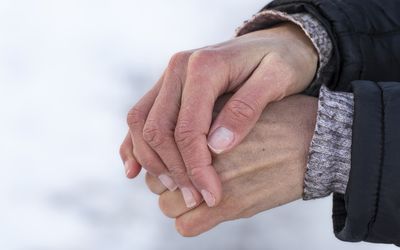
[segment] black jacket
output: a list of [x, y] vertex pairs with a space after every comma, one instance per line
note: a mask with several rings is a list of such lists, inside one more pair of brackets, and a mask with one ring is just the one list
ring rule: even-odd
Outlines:
[[[334, 53], [333, 57], [337, 70], [333, 79], [327, 84], [331, 89], [339, 91], [352, 91], [355, 96], [355, 108], [353, 129], [352, 162], [349, 181], [345, 195], [334, 194], [333, 218], [335, 235], [341, 240], [350, 241], [364, 241], [380, 243], [392, 243], [400, 246], [400, 61], [400, 0], [275, 0], [263, 9], [273, 9], [291, 13], [307, 12], [315, 17], [324, 25], [334, 45]], [[320, 86], [312, 86], [306, 91], [316, 95]]]

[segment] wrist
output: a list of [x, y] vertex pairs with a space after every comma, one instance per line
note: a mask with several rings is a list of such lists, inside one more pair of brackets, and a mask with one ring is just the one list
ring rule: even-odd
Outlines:
[[266, 47], [265, 58], [267, 60], [273, 61], [274, 71], [279, 72], [284, 72], [283, 77], [273, 83], [273, 87], [270, 92], [270, 100], [278, 101], [284, 98], [284, 97], [304, 91], [314, 78], [317, 70], [319, 57], [316, 49], [312, 42], [300, 26], [291, 22], [281, 22], [267, 29], [259, 30], [251, 32], [239, 37], [239, 39], [247, 37], [260, 39], [261, 42], [265, 41], [265, 44], [274, 44], [273, 51]]
[[310, 14], [303, 12], [292, 14], [290, 14], [276, 10], [268, 10], [268, 9], [260, 12], [255, 15], [236, 30], [236, 35], [240, 36], [254, 31], [267, 29], [281, 23], [288, 22], [298, 25], [312, 42], [315, 49], [318, 53], [318, 63], [316, 72], [313, 79], [311, 79], [305, 93], [313, 95], [317, 95], [321, 84], [330, 82], [331, 78], [334, 74], [336, 65], [332, 56], [333, 46], [332, 42], [324, 26], [320, 22], [320, 21]]

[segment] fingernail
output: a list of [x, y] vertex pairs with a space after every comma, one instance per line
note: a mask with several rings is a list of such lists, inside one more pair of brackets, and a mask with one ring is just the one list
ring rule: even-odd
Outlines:
[[124, 164], [125, 172], [125, 174], [128, 178], [129, 176], [129, 174], [131, 170], [130, 162], [128, 159]]
[[201, 193], [208, 206], [211, 207], [215, 206], [215, 199], [213, 195], [209, 192], [206, 190], [202, 190]]
[[177, 185], [175, 183], [169, 176], [163, 174], [158, 177], [162, 184], [166, 187], [171, 191], [175, 191], [177, 189]]
[[196, 202], [192, 193], [189, 188], [181, 188], [181, 191], [186, 204], [187, 208], [194, 208], [192, 207], [196, 206]]
[[220, 127], [214, 131], [211, 135], [208, 140], [208, 145], [212, 151], [218, 154], [221, 153], [227, 149], [229, 145], [233, 142], [234, 136], [233, 132], [223, 127]]

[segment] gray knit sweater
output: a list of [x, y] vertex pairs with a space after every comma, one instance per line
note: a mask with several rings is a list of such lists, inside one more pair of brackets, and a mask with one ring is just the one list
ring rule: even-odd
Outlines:
[[[349, 93], [336, 92], [330, 91], [327, 87], [322, 86], [320, 91], [316, 126], [310, 147], [306, 174], [305, 174], [303, 199], [307, 200], [325, 197], [333, 192], [345, 194], [346, 187], [348, 182], [351, 165], [351, 148], [352, 128], [354, 107], [353, 94]], [[332, 49], [332, 43], [327, 33], [321, 24], [309, 14], [301, 13], [290, 15], [277, 11], [266, 10], [257, 14], [251, 19], [243, 24], [237, 31], [238, 36], [254, 31], [267, 28], [283, 21], [290, 21], [300, 26], [312, 41], [319, 54], [319, 68], [313, 83], [323, 84], [329, 82], [335, 69], [334, 63], [331, 59]]]

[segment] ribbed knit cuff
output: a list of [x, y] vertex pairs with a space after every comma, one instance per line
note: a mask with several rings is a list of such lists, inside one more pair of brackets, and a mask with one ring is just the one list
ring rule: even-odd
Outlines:
[[[319, 107], [316, 128], [311, 144], [309, 157], [305, 179], [303, 199], [307, 200], [325, 197], [333, 192], [344, 194], [345, 193], [351, 165], [351, 145], [353, 113], [353, 95], [349, 93], [332, 92], [322, 85], [320, 92]], [[319, 86], [330, 81], [331, 77], [335, 71], [335, 64], [332, 59], [332, 52], [333, 48], [332, 43], [325, 29], [318, 20], [311, 15], [306, 13], [289, 14], [274, 10], [266, 10], [256, 14], [237, 29], [237, 36], [263, 29], [268, 28], [285, 21], [289, 21], [299, 25], [310, 39], [318, 52], [319, 58], [319, 64], [317, 73], [310, 87], [315, 86]]]
[[353, 93], [337, 92], [330, 91], [327, 87], [322, 86], [320, 92], [317, 120], [314, 135], [310, 147], [309, 156], [305, 178], [303, 199], [306, 200], [321, 198], [329, 195], [333, 192], [343, 194], [345, 193], [348, 182], [351, 165], [351, 154], [352, 130], [354, 107]]

